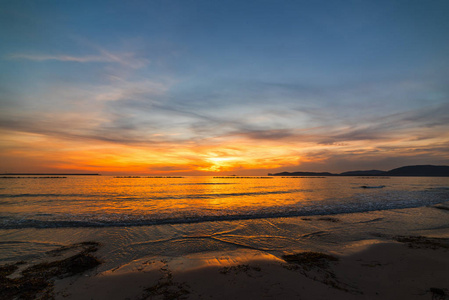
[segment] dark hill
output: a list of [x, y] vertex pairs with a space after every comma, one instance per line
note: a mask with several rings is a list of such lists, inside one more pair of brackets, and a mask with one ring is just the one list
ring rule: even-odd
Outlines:
[[418, 165], [414, 166], [406, 166], [398, 168], [388, 171], [383, 174], [386, 176], [426, 176], [445, 177], [449, 177], [449, 166], [444, 166], [424, 165]]
[[417, 165], [413, 166], [406, 166], [390, 170], [390, 171], [371, 170], [363, 171], [352, 171], [344, 172], [340, 174], [335, 174], [327, 172], [286, 172], [271, 174], [268, 175], [273, 176], [411, 176], [434, 177], [449, 177], [449, 166], [422, 165]]

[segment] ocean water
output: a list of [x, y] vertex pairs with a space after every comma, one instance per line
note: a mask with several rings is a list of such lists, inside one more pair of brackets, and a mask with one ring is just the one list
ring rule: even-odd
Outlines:
[[348, 213], [424, 206], [449, 201], [449, 178], [394, 177], [390, 178], [336, 177], [312, 178], [258, 177], [234, 178], [230, 177], [136, 178], [121, 178], [106, 176], [69, 176], [65, 178], [48, 178], [44, 176], [23, 178], [0, 178], [0, 229], [29, 228], [94, 227], [115, 226], [134, 226], [202, 222], [207, 221], [232, 220]]
[[433, 205], [449, 201], [449, 178], [420, 177], [333, 177], [317, 178], [247, 177], [243, 178], [233, 177], [220, 178], [208, 177], [158, 178], [117, 178], [110, 176], [67, 176], [67, 178], [0, 178], [0, 262], [27, 260], [42, 256], [45, 252], [64, 245], [91, 240], [101, 242], [102, 246], [99, 253], [105, 262], [99, 269], [108, 270], [147, 256], [177, 257], [197, 253], [250, 249], [267, 252], [274, 255], [305, 249], [320, 251], [331, 251], [383, 234], [426, 234], [435, 230], [449, 230], [449, 211], [433, 208]]

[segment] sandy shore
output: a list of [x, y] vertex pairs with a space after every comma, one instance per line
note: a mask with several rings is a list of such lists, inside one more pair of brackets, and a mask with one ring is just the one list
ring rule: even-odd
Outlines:
[[[166, 245], [190, 245], [196, 241], [203, 243], [211, 241], [227, 245], [233, 240], [232, 248], [222, 251], [196, 251], [172, 255], [168, 247], [165, 256], [147, 249], [156, 243], [134, 243], [134, 247], [144, 247], [120, 260], [110, 250], [114, 250], [114, 238], [100, 242], [77, 243], [47, 252], [34, 260], [1, 267], [0, 277], [3, 286], [0, 292], [0, 299], [13, 299], [18, 295], [26, 294], [25, 299], [35, 299], [38, 295], [45, 299], [263, 299], [449, 299], [449, 212], [447, 203], [438, 207], [431, 207], [341, 215], [329, 217], [317, 216], [287, 219], [246, 221], [238, 223], [214, 223], [210, 230], [224, 232], [219, 235], [205, 235], [208, 224], [195, 224], [184, 227], [157, 227], [165, 236], [184, 228], [188, 233], [197, 230], [197, 235], [184, 239], [176, 239]], [[77, 232], [100, 237], [112, 232], [117, 236], [128, 232], [141, 234], [155, 228], [133, 228], [129, 229], [92, 229]], [[270, 239], [286, 243], [278, 248], [271, 241], [272, 250], [252, 247], [250, 240], [259, 238], [258, 245], [264, 245], [266, 231], [259, 231], [264, 224], [272, 229]], [[252, 228], [245, 236], [227, 232], [226, 226], [239, 229]], [[283, 231], [285, 236], [297, 232], [297, 236], [291, 236], [291, 241], [298, 244], [288, 245], [285, 238], [276, 237], [274, 233]], [[45, 234], [45, 238], [56, 233], [67, 236], [67, 231], [29, 231], [35, 234]]]
[[55, 294], [57, 299], [449, 299], [449, 238], [408, 238], [404, 237], [402, 241], [371, 240], [355, 246], [350, 255], [332, 256], [339, 260], [323, 258], [312, 259], [296, 262], [288, 262], [280, 258], [254, 250], [245, 250], [232, 253], [214, 253], [198, 254], [175, 259], [142, 259], [116, 269], [107, 271], [92, 277], [67, 278], [56, 283]]

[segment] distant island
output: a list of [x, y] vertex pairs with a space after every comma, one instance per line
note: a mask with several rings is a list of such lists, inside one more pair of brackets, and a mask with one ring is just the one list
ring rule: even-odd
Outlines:
[[449, 166], [421, 165], [416, 165], [414, 166], [406, 166], [394, 169], [387, 171], [376, 170], [356, 171], [350, 171], [337, 174], [328, 172], [293, 172], [269, 173], [268, 176], [406, 176], [429, 177], [449, 177]]
[[100, 176], [100, 174], [96, 173], [4, 173], [0, 175], [15, 176]]

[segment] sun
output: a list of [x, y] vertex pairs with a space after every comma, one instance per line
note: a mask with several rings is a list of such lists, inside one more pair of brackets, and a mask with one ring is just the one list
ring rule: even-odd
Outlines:
[[203, 169], [202, 167], [201, 170], [206, 171], [216, 172], [229, 171], [233, 169], [234, 169], [236, 162], [236, 158], [232, 157], [219, 157], [213, 156], [205, 159], [206, 163], [207, 161], [207, 167], [206, 165]]

